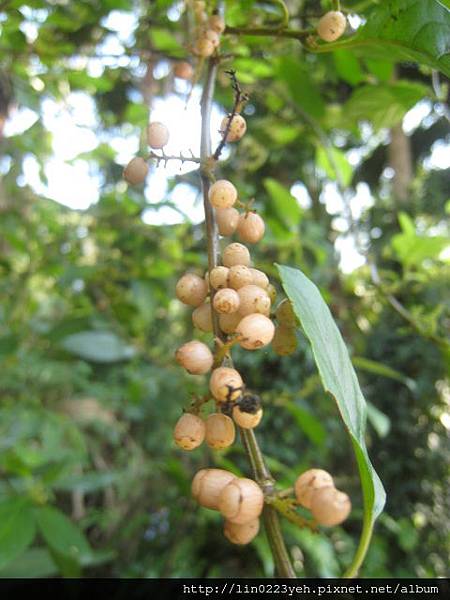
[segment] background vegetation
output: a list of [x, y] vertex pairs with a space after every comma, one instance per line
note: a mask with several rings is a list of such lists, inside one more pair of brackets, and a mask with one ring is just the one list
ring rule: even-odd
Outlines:
[[[175, 281], [188, 268], [206, 270], [204, 229], [183, 212], [176, 224], [154, 224], [162, 207], [184, 211], [171, 194], [179, 185], [200, 186], [195, 171], [174, 176], [163, 202], [152, 201], [152, 177], [147, 190], [127, 188], [122, 181], [117, 138], [139, 140], [155, 100], [177, 95], [185, 99], [187, 89], [173, 82], [170, 66], [173, 57], [185, 57], [190, 34], [181, 1], [85, 0], [69, 2], [0, 1], [1, 122], [19, 117], [16, 108], [33, 110], [33, 123], [16, 134], [7, 132], [1, 141], [0, 237], [0, 576], [100, 575], [117, 577], [272, 575], [273, 566], [264, 534], [244, 549], [233, 547], [222, 536], [219, 516], [197, 508], [189, 497], [190, 480], [196, 469], [214, 464], [249, 474], [240, 444], [219, 455], [204, 448], [188, 455], [174, 449], [170, 430], [192, 394], [205, 389], [173, 364], [174, 349], [193, 334], [189, 313], [174, 300]], [[448, 497], [449, 361], [448, 250], [449, 176], [435, 158], [444, 154], [449, 134], [447, 106], [449, 58], [441, 39], [449, 39], [447, 2], [398, 0], [385, 2], [348, 0], [343, 6], [370, 24], [370, 43], [336, 45], [334, 52], [310, 52], [294, 39], [228, 35], [222, 50], [234, 56], [222, 66], [216, 98], [223, 112], [232, 105], [232, 92], [224, 70], [232, 66], [251, 97], [246, 111], [249, 133], [224, 164], [222, 174], [236, 182], [243, 197], [253, 198], [269, 229], [254, 261], [278, 282], [274, 262], [299, 266], [320, 287], [346, 340], [369, 407], [368, 449], [389, 496], [361, 575], [365, 576], [448, 576]], [[249, 386], [262, 394], [267, 413], [258, 438], [280, 484], [291, 485], [300, 471], [318, 465], [338, 475], [337, 484], [352, 496], [355, 508], [346, 525], [318, 536], [284, 523], [284, 532], [299, 575], [339, 575], [354, 553], [361, 522], [360, 489], [351, 450], [334, 404], [324, 395], [306, 339], [299, 333], [299, 349], [292, 357], [280, 359], [271, 351], [236, 355]], [[49, 100], [70, 113], [73, 102], [88, 96], [95, 104], [95, 149], [72, 159], [72, 165], [86, 160], [99, 186], [99, 201], [84, 210], [72, 210], [45, 196], [46, 168], [56, 151], [43, 119]], [[258, 27], [278, 17], [277, 2], [226, 1], [227, 24]], [[287, 3], [296, 28], [311, 24], [331, 3], [308, 0]], [[391, 14], [409, 22], [393, 32], [375, 25]], [[135, 15], [126, 40], [110, 23]], [[31, 186], [26, 167], [34, 164], [42, 187]], [[361, 266], [347, 269], [349, 256]], [[386, 35], [404, 42], [393, 47]]]

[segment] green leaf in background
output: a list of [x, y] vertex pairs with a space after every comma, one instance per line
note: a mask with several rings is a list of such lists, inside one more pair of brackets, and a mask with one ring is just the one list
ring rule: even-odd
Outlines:
[[19, 579], [26, 578], [40, 578], [53, 576], [58, 574], [58, 568], [52, 559], [50, 553], [44, 548], [30, 548], [21, 555], [19, 560], [0, 570], [0, 578], [15, 578]]
[[321, 145], [317, 150], [316, 156], [317, 166], [320, 167], [331, 180], [339, 181], [346, 188], [351, 182], [353, 174], [353, 169], [343, 152], [337, 148], [325, 148]]
[[351, 85], [354, 86], [364, 80], [364, 74], [360, 66], [360, 62], [353, 52], [349, 50], [342, 49], [340, 50], [336, 50], [333, 54], [333, 58], [337, 74], [342, 79]]
[[88, 361], [103, 363], [111, 363], [130, 359], [135, 355], [135, 349], [128, 345], [115, 334], [111, 332], [99, 331], [83, 331], [66, 337], [62, 340], [61, 345], [65, 350]]
[[391, 422], [389, 418], [384, 413], [380, 411], [371, 403], [367, 401], [367, 415], [368, 421], [372, 426], [378, 435], [378, 436], [382, 438], [387, 436], [390, 430], [391, 426]]
[[311, 77], [308, 69], [298, 60], [292, 57], [283, 57], [279, 63], [278, 75], [286, 84], [292, 98], [298, 106], [311, 116], [319, 120], [325, 114], [325, 104], [317, 87]]
[[35, 517], [40, 532], [50, 549], [61, 555], [77, 562], [81, 564], [84, 559], [92, 554], [92, 551], [87, 540], [81, 530], [61, 511], [51, 506], [46, 506], [35, 509]]
[[399, 61], [411, 61], [426, 65], [441, 71], [446, 75], [450, 77], [450, 11], [439, 0], [384, 0], [367, 13], [367, 22], [355, 35], [332, 44], [325, 44], [317, 49], [318, 52], [326, 52], [335, 49], [355, 49], [360, 55]]
[[0, 503], [0, 570], [12, 561], [20, 556], [32, 542], [35, 536], [36, 527], [31, 506], [26, 499], [20, 499], [16, 497], [5, 500]]
[[298, 425], [309, 439], [315, 444], [319, 446], [323, 445], [326, 437], [326, 431], [321, 422], [308, 411], [296, 403], [288, 401], [283, 401], [282, 404], [285, 409], [293, 416]]
[[399, 261], [407, 268], [420, 265], [426, 260], [439, 260], [441, 252], [450, 246], [450, 242], [448, 238], [443, 236], [433, 236], [417, 235], [414, 223], [406, 213], [399, 213], [398, 217], [402, 232], [393, 236], [391, 243], [394, 251]]
[[353, 356], [352, 359], [353, 365], [358, 369], [372, 373], [398, 381], [404, 384], [413, 392], [417, 387], [415, 381], [392, 368], [379, 362], [362, 357]]
[[277, 265], [284, 288], [293, 305], [295, 312], [301, 323], [303, 329], [312, 346], [314, 356], [324, 388], [335, 400], [340, 413], [352, 441], [359, 469], [364, 501], [364, 518], [360, 544], [347, 576], [356, 576], [363, 561], [369, 545], [375, 520], [382, 510], [385, 502], [385, 493], [382, 484], [369, 459], [365, 441], [367, 406], [361, 391], [344, 342], [331, 314], [318, 289], [300, 270], [285, 266]]
[[266, 178], [263, 183], [271, 199], [271, 206], [279, 221], [290, 231], [297, 228], [300, 222], [303, 212], [297, 201], [283, 185], [271, 178]]
[[370, 121], [376, 130], [383, 128], [389, 128], [401, 122], [405, 114], [409, 110], [428, 93], [427, 87], [419, 83], [404, 81], [400, 81], [390, 84], [366, 85], [356, 89], [344, 107], [345, 113], [356, 122], [363, 121]]

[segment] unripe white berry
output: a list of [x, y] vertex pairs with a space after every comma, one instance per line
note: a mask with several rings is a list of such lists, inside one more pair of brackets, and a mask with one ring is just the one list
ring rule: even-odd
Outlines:
[[148, 145], [152, 148], [157, 149], [161, 149], [168, 143], [169, 139], [169, 132], [167, 127], [163, 123], [157, 122], [153, 122], [148, 125], [147, 132]]
[[197, 473], [193, 479], [191, 487], [192, 496], [200, 505], [214, 510], [218, 510], [219, 496], [224, 487], [237, 477], [232, 473], [222, 469], [202, 469]]
[[253, 276], [250, 269], [243, 265], [237, 265], [230, 267], [228, 277], [229, 286], [234, 289], [238, 290], [243, 287], [249, 285], [253, 283]]
[[275, 328], [271, 320], [267, 317], [261, 314], [252, 314], [243, 318], [240, 322], [235, 332], [239, 335], [241, 341], [240, 342], [241, 347], [250, 350], [255, 350], [270, 344], [274, 335]]
[[[246, 132], [247, 127], [245, 119], [239, 114], [235, 114], [232, 119], [230, 127], [225, 139], [225, 141], [230, 142], [237, 142], [243, 137]], [[227, 129], [228, 125], [231, 115], [227, 115], [229, 116], [224, 117], [221, 123], [220, 131], [224, 134]]]
[[217, 291], [214, 295], [213, 304], [215, 311], [221, 314], [230, 314], [234, 313], [238, 311], [240, 305], [240, 301], [238, 293], [234, 290], [230, 288], [225, 288]]
[[347, 23], [345, 15], [339, 11], [329, 11], [320, 19], [317, 28], [317, 32], [320, 38], [327, 42], [331, 42], [335, 41], [342, 36], [345, 31]]
[[231, 208], [235, 203], [238, 196], [237, 190], [231, 182], [227, 180], [218, 180], [209, 188], [208, 195], [210, 203], [216, 208]]
[[253, 244], [258, 242], [264, 237], [265, 227], [264, 221], [256, 212], [248, 212], [240, 215], [237, 231], [240, 239], [244, 242]]
[[223, 19], [220, 15], [212, 15], [209, 19], [208, 23], [210, 28], [220, 34], [221, 32], [222, 34], [225, 29], [225, 23]]
[[259, 270], [258, 269], [250, 268], [250, 270], [252, 274], [253, 279], [252, 283], [262, 288], [262, 289], [266, 289], [269, 285], [269, 280], [266, 274]]
[[241, 287], [237, 292], [240, 300], [239, 307], [239, 312], [242, 317], [256, 313], [264, 314], [266, 317], [270, 315], [271, 301], [266, 291], [259, 287], [252, 284]]
[[282, 356], [287, 356], [293, 353], [297, 348], [298, 342], [295, 330], [296, 329], [289, 326], [283, 325], [278, 325], [275, 330], [274, 337], [272, 341], [272, 348], [277, 355]]
[[210, 381], [209, 387], [212, 394], [215, 399], [220, 402], [224, 402], [237, 399], [242, 394], [243, 386], [244, 386], [243, 381], [238, 371], [232, 368], [226, 367], [220, 367], [213, 370]]
[[212, 352], [204, 343], [194, 340], [184, 344], [177, 350], [175, 355], [177, 362], [191, 374], [206, 374], [212, 367], [214, 360]]
[[[311, 512], [316, 521], [321, 525], [326, 526], [334, 526], [340, 524], [347, 518], [351, 511], [351, 501], [347, 494], [338, 490], [333, 487], [323, 487], [313, 492], [311, 502]], [[220, 499], [219, 500], [219, 510], [220, 508]], [[220, 497], [222, 498], [223, 490]]]
[[201, 57], [205, 58], [210, 56], [214, 53], [215, 49], [214, 45], [209, 39], [205, 38], [200, 38], [195, 44], [193, 50], [195, 54]]
[[260, 422], [263, 416], [263, 409], [259, 408], [255, 413], [246, 412], [241, 410], [241, 409], [238, 405], [234, 405], [232, 412], [232, 415], [235, 422], [238, 426], [244, 429], [252, 429], [256, 427]]
[[237, 327], [242, 318], [238, 312], [230, 314], [223, 314], [219, 315], [219, 324], [220, 328], [224, 333], [229, 334], [235, 333]]
[[296, 327], [297, 321], [292, 304], [289, 299], [286, 298], [279, 304], [275, 312], [276, 317], [279, 323], [286, 326], [291, 327]]
[[211, 304], [209, 303], [203, 303], [194, 310], [192, 314], [192, 321], [194, 326], [198, 329], [204, 332], [213, 332], [213, 326]]
[[218, 506], [221, 513], [226, 519], [233, 523], [242, 524], [248, 523], [261, 515], [264, 503], [264, 495], [261, 489], [255, 481], [245, 478], [236, 478], [229, 483], [223, 488], [219, 498]]
[[231, 543], [239, 545], [245, 545], [251, 542], [258, 534], [260, 526], [259, 518], [257, 518], [242, 525], [225, 520], [224, 527], [224, 535]]
[[219, 232], [221, 236], [231, 236], [236, 230], [238, 224], [239, 218], [239, 213], [233, 206], [228, 208], [216, 208], [216, 219], [218, 227]]
[[191, 64], [185, 61], [180, 61], [182, 62], [177, 62], [174, 66], [173, 70], [175, 77], [185, 80], [190, 80], [192, 77], [194, 72], [193, 68]]
[[224, 249], [222, 257], [222, 261], [225, 266], [230, 267], [238, 265], [250, 266], [250, 254], [247, 248], [243, 245], [239, 243], [231, 243]]
[[215, 49], [216, 48], [220, 45], [220, 35], [215, 31], [211, 29], [205, 32], [204, 37], [210, 41], [213, 45]]
[[267, 292], [270, 298], [272, 304], [274, 304], [276, 300], [277, 293], [276, 289], [270, 282], [266, 289]]
[[229, 269], [223, 266], [219, 266], [212, 269], [209, 275], [209, 280], [210, 284], [213, 288], [217, 290], [222, 289], [228, 287], [228, 279]]
[[212, 449], [223, 449], [228, 447], [234, 443], [235, 437], [235, 426], [232, 419], [226, 415], [219, 413], [213, 413], [208, 416], [206, 420], [206, 432], [205, 434], [206, 442]]
[[176, 285], [176, 295], [179, 300], [185, 304], [196, 307], [203, 303], [206, 298], [208, 291], [207, 285], [204, 279], [193, 273], [187, 273], [180, 278]]
[[308, 509], [311, 509], [312, 496], [315, 491], [323, 487], [334, 487], [333, 477], [327, 471], [320, 469], [309, 469], [300, 475], [295, 482], [295, 495], [298, 502], [304, 507]]
[[205, 438], [206, 427], [204, 421], [199, 417], [190, 413], [184, 413], [177, 422], [174, 429], [173, 436], [175, 442], [177, 446], [185, 450], [193, 450], [202, 444]]
[[129, 184], [134, 185], [142, 184], [145, 180], [149, 171], [149, 168], [145, 160], [141, 157], [134, 157], [126, 166], [123, 171], [123, 177]]

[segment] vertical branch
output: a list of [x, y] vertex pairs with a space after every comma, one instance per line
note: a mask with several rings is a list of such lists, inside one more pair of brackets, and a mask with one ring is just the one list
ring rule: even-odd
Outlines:
[[[218, 230], [213, 208], [210, 203], [208, 197], [211, 175], [211, 139], [210, 135], [211, 117], [211, 112], [217, 72], [217, 62], [213, 57], [208, 60], [207, 72], [201, 100], [201, 114], [202, 118], [201, 129], [201, 177], [204, 206], [208, 256], [208, 270], [210, 271], [218, 265], [220, 251]], [[280, 577], [296, 578], [283, 538], [278, 516], [273, 506], [265, 505], [263, 516], [267, 535], [274, 559], [277, 573]], [[241, 438], [252, 469], [254, 478], [262, 487], [266, 493], [273, 490], [273, 480], [263, 458], [262, 454], [253, 431], [240, 429]], [[218, 338], [222, 337], [217, 316], [211, 304], [214, 334]]]

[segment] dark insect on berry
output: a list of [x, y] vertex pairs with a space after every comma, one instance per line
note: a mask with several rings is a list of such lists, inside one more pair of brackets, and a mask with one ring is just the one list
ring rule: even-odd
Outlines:
[[261, 400], [258, 395], [251, 392], [245, 392], [236, 402], [242, 412], [253, 414], [255, 414], [260, 410], [261, 406]]
[[230, 400], [226, 400], [228, 401], [221, 403], [220, 409], [222, 413], [226, 415], [231, 417], [232, 415], [233, 408], [236, 404], [235, 401]]
[[[235, 387], [230, 385], [227, 385], [228, 391], [226, 398], [225, 404], [228, 403], [234, 404], [238, 402], [242, 396], [244, 392], [244, 388], [243, 386], [239, 387]], [[237, 396], [236, 394], [237, 392], [241, 393]]]

